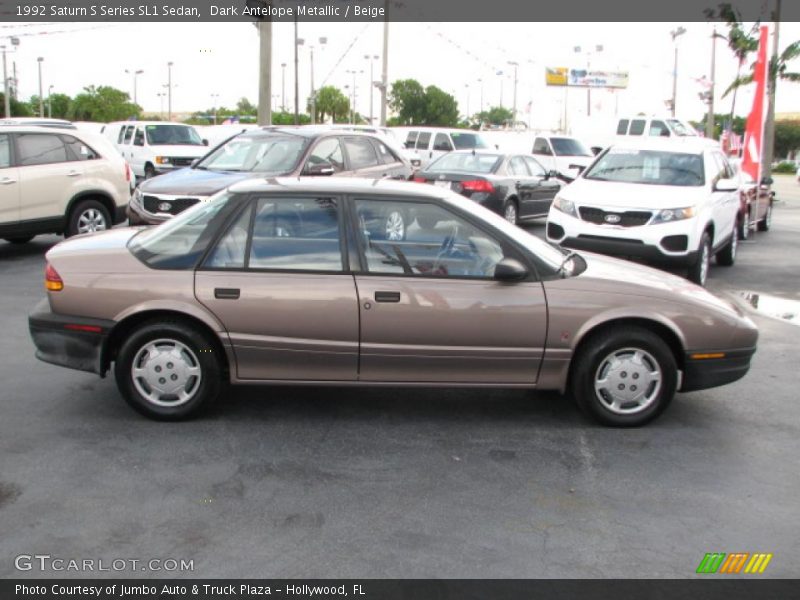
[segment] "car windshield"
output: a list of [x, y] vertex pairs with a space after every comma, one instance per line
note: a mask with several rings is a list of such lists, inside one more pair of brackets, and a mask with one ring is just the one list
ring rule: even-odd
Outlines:
[[584, 175], [584, 179], [626, 183], [677, 186], [687, 187], [704, 185], [704, 176], [703, 155], [663, 151], [615, 148], [611, 148]]
[[237, 171], [267, 173], [276, 175], [287, 174], [293, 171], [301, 160], [308, 142], [306, 138], [300, 136], [278, 135], [260, 136], [242, 136], [236, 137], [214, 151], [197, 165], [200, 168], [218, 171]]
[[150, 267], [166, 269], [183, 269], [193, 267], [206, 249], [216, 228], [211, 223], [222, 219], [221, 212], [233, 195], [224, 191], [209, 202], [195, 205], [161, 225], [141, 231], [129, 241], [128, 248], [134, 255]]
[[456, 149], [488, 148], [488, 146], [478, 134], [457, 132], [452, 132], [450, 134]]
[[188, 126], [164, 124], [166, 125], [149, 125], [145, 126], [145, 131], [148, 145], [203, 145], [202, 140], [194, 128]]
[[578, 140], [573, 138], [561, 138], [553, 137], [551, 141], [556, 156], [585, 156], [590, 157], [594, 155]]
[[426, 170], [430, 172], [457, 172], [480, 173], [493, 173], [501, 160], [502, 156], [497, 154], [469, 153], [456, 153], [445, 154], [431, 164]]

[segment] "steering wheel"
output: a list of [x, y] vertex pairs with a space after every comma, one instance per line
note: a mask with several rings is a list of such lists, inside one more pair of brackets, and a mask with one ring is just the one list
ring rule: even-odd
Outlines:
[[432, 272], [437, 272], [441, 266], [443, 260], [451, 254], [454, 248], [458, 233], [458, 225], [454, 225], [450, 233], [443, 241], [438, 251], [432, 267]]

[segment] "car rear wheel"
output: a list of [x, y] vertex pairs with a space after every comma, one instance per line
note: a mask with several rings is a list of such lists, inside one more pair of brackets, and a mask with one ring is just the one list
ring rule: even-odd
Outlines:
[[749, 237], [752, 217], [751, 214], [751, 209], [749, 205], [744, 214], [741, 215], [737, 223], [738, 230], [739, 240], [746, 241]]
[[145, 416], [158, 420], [180, 420], [196, 415], [201, 409], [206, 408], [219, 396], [222, 385], [222, 368], [213, 341], [205, 334], [178, 321], [164, 321], [147, 323], [130, 335], [120, 349], [115, 362], [115, 376], [118, 388], [129, 405]]
[[30, 242], [34, 236], [25, 236], [13, 237], [3, 238], [8, 242], [14, 244], [24, 244]]
[[145, 166], [144, 171], [144, 179], [148, 179], [152, 178], [156, 176], [156, 172], [153, 166], [153, 165], [149, 164], [149, 163]]
[[605, 425], [620, 427], [632, 427], [642, 425], [657, 417], [668, 405], [674, 396], [677, 385], [677, 368], [674, 356], [665, 342], [651, 331], [640, 327], [628, 326], [608, 330], [589, 339], [579, 350], [574, 359], [574, 368], [571, 378], [571, 391], [577, 403], [584, 413]]
[[738, 243], [738, 235], [739, 227], [738, 225], [733, 228], [730, 239], [726, 245], [718, 252], [716, 257], [718, 265], [727, 266], [732, 266], [735, 262]]
[[762, 232], [770, 231], [771, 226], [772, 216], [772, 201], [767, 205], [767, 209], [764, 218], [758, 222], [758, 230]]
[[518, 223], [518, 214], [516, 202], [512, 199], [506, 199], [503, 209], [503, 217], [509, 222], [515, 225]]
[[74, 207], [69, 216], [67, 231], [66, 233], [67, 237], [80, 234], [93, 233], [111, 228], [111, 219], [107, 209], [99, 201], [93, 200], [86, 200], [80, 202]]
[[711, 253], [711, 245], [710, 238], [707, 232], [702, 236], [698, 250], [697, 257], [694, 263], [688, 268], [688, 279], [698, 285], [705, 286], [710, 267]]

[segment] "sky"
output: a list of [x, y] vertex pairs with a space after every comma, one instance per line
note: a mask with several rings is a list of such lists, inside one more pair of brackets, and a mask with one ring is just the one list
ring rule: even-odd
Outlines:
[[[519, 118], [540, 130], [560, 127], [566, 100], [570, 128], [595, 133], [611, 129], [617, 117], [639, 113], [666, 114], [665, 100], [671, 97], [674, 49], [670, 31], [682, 26], [688, 31], [679, 38], [677, 117], [698, 120], [707, 109], [697, 95], [705, 89], [701, 77], [710, 78], [712, 23], [391, 23], [389, 37], [389, 81], [414, 77], [424, 85], [436, 85], [457, 98], [461, 114], [477, 112], [481, 108], [501, 104], [510, 108], [513, 103], [513, 68], [506, 63], [517, 62], [517, 106]], [[84, 23], [0, 24], [0, 41], [16, 34], [21, 44], [8, 54], [9, 77], [15, 62], [21, 98], [38, 94], [37, 56], [42, 58], [43, 89], [75, 95], [86, 85], [111, 85], [133, 94], [133, 79], [125, 70], [144, 70], [138, 77], [137, 102], [148, 112], [166, 111], [166, 101], [157, 94], [167, 91], [168, 61], [172, 61], [173, 112], [188, 112], [206, 109], [217, 103], [231, 107], [241, 96], [257, 102], [258, 70], [258, 32], [251, 23]], [[369, 116], [370, 56], [382, 56], [383, 23], [299, 23], [298, 36], [306, 41], [299, 54], [300, 99], [306, 98], [310, 90], [309, 43], [314, 45], [314, 77], [317, 88], [326, 83], [342, 88], [355, 82], [357, 111]], [[584, 67], [590, 64], [592, 68], [628, 71], [630, 86], [622, 91], [592, 91], [590, 120], [587, 116], [586, 90], [545, 86], [544, 67]], [[286, 107], [294, 105], [293, 23], [273, 24], [273, 107], [281, 106], [285, 64]], [[722, 91], [735, 78], [737, 63], [724, 41], [718, 41], [716, 67], [716, 112], [730, 112], [731, 96], [721, 98]], [[777, 112], [800, 112], [800, 84], [778, 84]], [[800, 23], [781, 23], [780, 48], [800, 38]], [[745, 117], [752, 102], [753, 89], [743, 89], [737, 97], [736, 113]], [[381, 59], [373, 61], [375, 81], [380, 79]], [[375, 116], [379, 115], [379, 93], [375, 90], [373, 102]], [[318, 38], [325, 36], [327, 43], [322, 48]], [[800, 71], [800, 61], [796, 61], [792, 70]]]

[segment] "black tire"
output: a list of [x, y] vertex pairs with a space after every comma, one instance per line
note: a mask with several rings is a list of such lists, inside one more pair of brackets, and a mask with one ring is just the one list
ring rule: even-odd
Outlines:
[[[677, 367], [675, 358], [667, 344], [658, 336], [649, 330], [635, 326], [622, 326], [597, 333], [582, 343], [573, 360], [573, 368], [570, 378], [570, 390], [577, 404], [584, 413], [604, 425], [618, 427], [637, 427], [652, 421], [665, 410], [675, 395], [677, 384]], [[645, 396], [641, 401], [620, 399], [610, 395], [607, 388], [595, 389], [595, 382], [603, 379], [615, 382], [608, 384], [608, 388], [627, 387], [620, 393], [632, 395], [641, 394], [641, 390], [634, 389], [639, 381], [645, 381]], [[613, 372], [609, 359], [613, 356], [620, 361], [630, 361], [628, 371], [624, 362]], [[661, 379], [657, 382], [646, 380], [657, 370]], [[641, 358], [641, 366], [634, 363], [637, 351]], [[615, 400], [618, 404], [614, 409]]]
[[28, 236], [24, 236], [12, 237], [3, 238], [8, 242], [14, 244], [19, 244], [17, 245], [25, 244], [31, 241], [35, 237], [32, 235]]
[[102, 203], [96, 200], [84, 200], [77, 203], [69, 213], [67, 229], [65, 235], [69, 237], [83, 233], [92, 233], [109, 229], [113, 226], [111, 218], [107, 209]]
[[771, 200], [767, 206], [767, 211], [763, 219], [759, 221], [757, 225], [758, 231], [762, 232], [766, 232], [770, 230], [771, 226], [772, 216], [772, 212], [773, 206]]
[[421, 214], [417, 214], [415, 218], [418, 225], [421, 229], [429, 230], [435, 228], [439, 222], [439, 219], [432, 215]]
[[750, 233], [751, 209], [749, 204], [748, 207], [744, 213], [740, 215], [739, 219], [737, 223], [739, 241], [745, 241], [749, 239]]
[[509, 222], [517, 226], [519, 220], [518, 207], [517, 202], [512, 198], [508, 198], [504, 203], [503, 208], [503, 212], [501, 216]]
[[689, 267], [687, 277], [691, 281], [704, 287], [706, 282], [711, 260], [711, 243], [709, 234], [706, 231], [701, 238], [696, 259], [694, 263]]
[[[152, 321], [146, 323], [129, 335], [117, 354], [114, 370], [118, 389], [128, 404], [138, 412], [154, 420], [173, 421], [182, 420], [195, 416], [213, 404], [220, 394], [223, 386], [222, 358], [218, 356], [217, 346], [208, 335], [179, 321]], [[182, 390], [188, 398], [172, 398], [170, 394], [149, 385], [170, 385], [169, 379], [175, 379], [178, 386], [185, 380]], [[135, 379], [133, 371], [134, 362], [142, 369], [142, 376]], [[145, 348], [154, 342], [159, 354], [152, 354]], [[197, 376], [186, 371], [194, 368], [199, 368]], [[143, 394], [149, 390], [153, 397]], [[169, 356], [164, 355], [169, 351], [174, 352]], [[173, 363], [174, 355], [179, 358]]]
[[735, 262], [738, 245], [738, 241], [739, 225], [737, 224], [733, 229], [729, 240], [723, 248], [716, 254], [716, 263], [722, 266], [732, 266]]
[[157, 174], [153, 166], [153, 165], [149, 163], [145, 165], [144, 172], [144, 178], [145, 180], [150, 179], [156, 176]]

